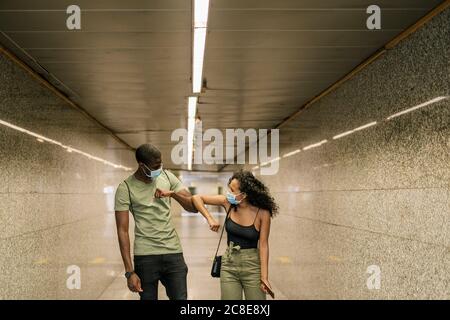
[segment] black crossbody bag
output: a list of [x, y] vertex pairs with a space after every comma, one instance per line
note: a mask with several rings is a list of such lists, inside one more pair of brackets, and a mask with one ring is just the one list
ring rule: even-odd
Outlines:
[[234, 205], [230, 205], [229, 209], [228, 209], [224, 224], [222, 230], [221, 234], [217, 248], [214, 258], [214, 259], [211, 271], [211, 276], [217, 278], [221, 277], [220, 276], [220, 272], [222, 259], [222, 256], [217, 256], [218, 252], [225, 227], [226, 222], [229, 214], [233, 206]]

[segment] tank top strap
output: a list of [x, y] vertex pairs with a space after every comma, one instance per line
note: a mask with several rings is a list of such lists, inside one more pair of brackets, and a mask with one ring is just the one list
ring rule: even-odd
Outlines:
[[256, 221], [260, 208], [259, 207], [256, 215], [255, 216], [255, 220], [254, 218], [253, 225], [254, 225]]

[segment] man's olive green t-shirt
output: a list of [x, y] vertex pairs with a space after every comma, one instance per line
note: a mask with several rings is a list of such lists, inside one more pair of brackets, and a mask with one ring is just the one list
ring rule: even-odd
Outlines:
[[[182, 247], [178, 235], [171, 221], [170, 209], [171, 207], [170, 198], [155, 198], [154, 194], [157, 188], [164, 190], [172, 190], [177, 192], [185, 188], [178, 178], [171, 171], [164, 170], [159, 176], [150, 183], [146, 183], [137, 179], [134, 174], [125, 179], [130, 189], [130, 195], [125, 182], [121, 182], [116, 190], [115, 199], [115, 211], [129, 211], [133, 213], [135, 224], [134, 255], [154, 255], [159, 254], [182, 253]], [[130, 204], [130, 197], [131, 195], [131, 207]]]

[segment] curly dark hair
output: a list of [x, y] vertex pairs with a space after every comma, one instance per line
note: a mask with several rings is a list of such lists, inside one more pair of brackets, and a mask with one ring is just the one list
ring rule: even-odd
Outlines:
[[240, 187], [240, 191], [246, 194], [248, 202], [252, 205], [258, 208], [264, 209], [269, 211], [271, 217], [275, 216], [278, 212], [278, 206], [275, 202], [274, 198], [270, 194], [269, 190], [266, 185], [255, 177], [252, 172], [243, 170], [235, 172], [229, 180], [228, 184], [230, 184], [233, 179], [239, 180]]

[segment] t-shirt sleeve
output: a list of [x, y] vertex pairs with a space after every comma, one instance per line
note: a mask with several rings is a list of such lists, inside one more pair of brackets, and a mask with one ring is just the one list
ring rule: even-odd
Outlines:
[[115, 197], [115, 211], [128, 211], [129, 209], [130, 203], [128, 190], [124, 182], [120, 183], [116, 190]]
[[177, 192], [178, 192], [184, 189], [187, 189], [182, 183], [172, 172], [168, 171], [167, 172], [170, 182], [170, 186], [171, 184], [170, 190]]

